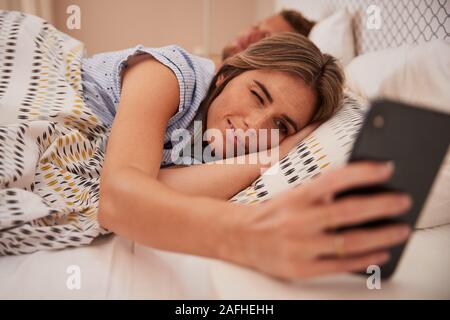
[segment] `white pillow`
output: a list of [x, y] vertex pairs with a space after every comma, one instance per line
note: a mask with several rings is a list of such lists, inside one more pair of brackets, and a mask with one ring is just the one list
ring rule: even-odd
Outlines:
[[406, 45], [396, 48], [392, 48], [366, 54], [356, 57], [345, 69], [347, 85], [353, 91], [364, 97], [370, 99], [381, 97], [397, 100], [412, 104], [427, 106], [450, 113], [450, 44], [439, 39], [419, 45]]
[[355, 54], [354, 40], [352, 26], [352, 17], [346, 9], [341, 9], [323, 20], [316, 23], [309, 34], [309, 38], [322, 52], [330, 54], [337, 58], [345, 66], [354, 58]]
[[[362, 55], [354, 59], [345, 69], [347, 84], [352, 90], [365, 97], [371, 99], [382, 97], [430, 108], [445, 112], [450, 113], [450, 44], [440, 40], [434, 40], [430, 42], [418, 45], [406, 45], [396, 48], [387, 49]], [[423, 228], [450, 223], [450, 150], [444, 160], [417, 225], [418, 228]]]
[[338, 112], [330, 119], [321, 125], [312, 133], [302, 141], [283, 159], [268, 170], [254, 182], [251, 186], [234, 196], [230, 201], [249, 204], [267, 200], [279, 193], [307, 181], [320, 173], [336, 167], [345, 165], [353, 145], [356, 135], [360, 128], [367, 110], [367, 102], [360, 99], [350, 92], [346, 92], [342, 106]]

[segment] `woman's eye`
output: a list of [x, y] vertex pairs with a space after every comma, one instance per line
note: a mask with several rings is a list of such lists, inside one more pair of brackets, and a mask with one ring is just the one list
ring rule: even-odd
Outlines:
[[264, 100], [262, 98], [256, 91], [252, 90], [250, 90], [253, 95], [258, 99], [261, 104], [264, 104]]
[[288, 129], [286, 125], [281, 121], [279, 120], [275, 120], [275, 123], [277, 127], [280, 131], [282, 134], [287, 135], [288, 133]]

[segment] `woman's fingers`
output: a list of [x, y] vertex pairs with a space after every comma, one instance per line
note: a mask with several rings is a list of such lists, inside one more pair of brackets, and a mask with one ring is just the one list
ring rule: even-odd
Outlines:
[[284, 157], [286, 155], [301, 141], [314, 131], [320, 124], [320, 122], [314, 122], [305, 127], [295, 134], [290, 136], [281, 142], [279, 152], [280, 159]]
[[298, 188], [293, 189], [292, 196], [298, 196], [303, 203], [306, 200], [311, 203], [323, 200], [325, 196], [334, 195], [340, 192], [355, 188], [379, 184], [388, 180], [392, 174], [393, 170], [393, 165], [387, 162], [381, 163], [364, 161], [350, 164], [338, 169], [325, 173], [314, 180]]
[[[387, 262], [390, 256], [387, 252], [378, 252], [363, 256], [350, 258], [336, 259], [330, 259], [316, 260], [316, 262], [312, 263], [310, 267], [311, 270], [305, 270], [305, 272], [300, 271], [299, 274], [300, 277], [309, 277], [330, 274], [352, 272], [361, 271], [365, 271], [369, 265], [376, 265], [380, 266]], [[306, 272], [307, 274], [304, 276]]]
[[[258, 240], [253, 242], [259, 245], [263, 241], [267, 241], [263, 248], [271, 248], [267, 268], [271, 273], [291, 278], [308, 277], [331, 273], [338, 273], [362, 270], [371, 265], [379, 265], [385, 262], [387, 258], [386, 253], [368, 254], [400, 243], [406, 240], [408, 235], [403, 229], [391, 226], [380, 229], [353, 230], [331, 235], [326, 231], [359, 224], [378, 219], [392, 217], [405, 212], [411, 205], [411, 199], [404, 194], [391, 192], [368, 195], [351, 195], [334, 200], [333, 195], [350, 189], [380, 184], [388, 180], [393, 172], [392, 166], [385, 163], [367, 162], [358, 162], [325, 174], [310, 182], [274, 198], [260, 207], [262, 213], [256, 221], [259, 227], [251, 229], [264, 232], [258, 232]], [[328, 257], [340, 257], [332, 260]], [[324, 201], [328, 196], [331, 201]]]
[[318, 252], [321, 252], [321, 256], [336, 256], [341, 257], [359, 255], [370, 252], [373, 252], [388, 248], [406, 241], [410, 233], [410, 228], [406, 225], [392, 225], [381, 228], [365, 229], [343, 232], [339, 234], [326, 235], [318, 239], [315, 244]]
[[410, 197], [404, 194], [396, 193], [384, 193], [368, 196], [351, 196], [344, 198], [332, 203], [322, 205], [310, 213], [315, 216], [314, 220], [316, 221], [312, 226], [318, 230], [335, 229], [347, 226], [355, 225], [373, 220], [399, 215], [405, 213], [411, 206], [411, 201]]
[[[314, 122], [306, 126], [295, 134], [286, 139], [287, 140], [292, 141], [296, 145], [314, 131], [321, 123], [319, 122]], [[291, 146], [293, 148], [294, 146], [295, 145]]]

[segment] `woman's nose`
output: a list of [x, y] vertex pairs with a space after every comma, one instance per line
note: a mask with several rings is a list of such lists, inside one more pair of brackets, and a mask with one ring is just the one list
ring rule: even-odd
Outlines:
[[[277, 133], [271, 130], [274, 129], [272, 120], [273, 116], [270, 112], [259, 112], [255, 111], [247, 116], [244, 120], [246, 130], [251, 129], [250, 133], [251, 133], [257, 137], [257, 150], [262, 150], [268, 148], [279, 143], [278, 139], [278, 135], [274, 136], [272, 135]], [[263, 130], [267, 130], [264, 134]], [[249, 149], [253, 149], [249, 147]]]
[[267, 112], [256, 112], [256, 111], [249, 114], [246, 118], [245, 116], [244, 122], [246, 126], [246, 130], [249, 129], [253, 129], [257, 131], [260, 129], [269, 128], [269, 123], [271, 118], [271, 114]]

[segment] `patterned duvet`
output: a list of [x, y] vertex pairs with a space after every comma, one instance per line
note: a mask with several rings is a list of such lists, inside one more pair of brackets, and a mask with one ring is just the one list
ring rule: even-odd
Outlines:
[[0, 255], [22, 254], [44, 249], [56, 249], [89, 244], [95, 237], [108, 232], [99, 226], [96, 218], [100, 172], [108, 130], [84, 104], [81, 95], [81, 61], [84, 51], [83, 44], [57, 30], [47, 22], [39, 18], [18, 12], [0, 11]]

